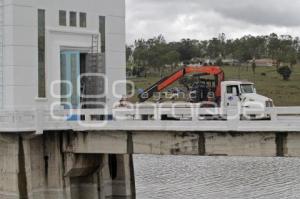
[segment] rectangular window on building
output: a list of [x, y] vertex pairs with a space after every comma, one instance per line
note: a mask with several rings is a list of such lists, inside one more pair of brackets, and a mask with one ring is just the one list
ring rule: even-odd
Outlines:
[[38, 12], [38, 96], [42, 98], [45, 98], [46, 96], [45, 81], [45, 10], [43, 10], [39, 9]]
[[87, 14], [85, 13], [80, 13], [80, 27], [84, 27], [83, 28], [87, 27], [86, 18], [87, 18]]
[[99, 19], [99, 30], [101, 37], [101, 52], [104, 53], [105, 53], [106, 35], [105, 36], [106, 30], [106, 26], [105, 28], [106, 23], [105, 20], [105, 16], [100, 16]]
[[72, 27], [76, 27], [77, 25], [77, 13], [72, 11], [70, 13], [70, 26]]
[[60, 10], [59, 13], [59, 25], [62, 26], [66, 26], [67, 25], [67, 21], [66, 16], [67, 18], [67, 12], [62, 10]]
[[[66, 81], [67, 79], [66, 68], [67, 66], [66, 61], [67, 63], [66, 59], [66, 55], [65, 53], [61, 53], [60, 58], [61, 65], [60, 63], [61, 69], [60, 67], [61, 73], [61, 81], [62, 79], [61, 86], [61, 96], [66, 96], [68, 92], [67, 89], [67, 85], [62, 81]], [[61, 102], [65, 103], [66, 101], [67, 103], [67, 99], [65, 98], [61, 98]]]

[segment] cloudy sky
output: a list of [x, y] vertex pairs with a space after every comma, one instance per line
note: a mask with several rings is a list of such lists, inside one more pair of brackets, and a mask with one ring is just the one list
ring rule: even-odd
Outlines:
[[138, 38], [149, 38], [162, 33], [168, 41], [176, 41], [182, 38], [203, 39], [209, 39], [218, 36], [219, 33], [225, 33], [228, 38], [233, 38], [240, 37], [246, 34], [251, 34], [255, 35], [266, 34], [273, 32], [280, 34], [290, 34], [294, 36], [300, 36], [300, 0], [126, 0], [127, 14], [126, 22], [127, 24], [127, 43], [131, 43]]

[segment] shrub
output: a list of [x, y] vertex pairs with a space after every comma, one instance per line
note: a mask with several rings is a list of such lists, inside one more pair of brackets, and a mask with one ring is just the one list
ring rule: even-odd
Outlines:
[[284, 81], [285, 79], [285, 81], [289, 80], [292, 73], [292, 70], [289, 68], [291, 67], [285, 66], [278, 68], [277, 72], [281, 75], [282, 75]]

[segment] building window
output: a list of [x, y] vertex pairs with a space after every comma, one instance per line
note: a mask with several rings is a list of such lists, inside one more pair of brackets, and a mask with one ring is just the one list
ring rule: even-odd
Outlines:
[[85, 13], [80, 13], [80, 27], [84, 27], [82, 28], [87, 27], [86, 18], [87, 18], [87, 14]]
[[45, 98], [46, 96], [45, 81], [45, 10], [43, 10], [39, 9], [38, 12], [38, 96], [42, 98]]
[[61, 99], [62, 104], [67, 102], [67, 98], [64, 97], [68, 94], [67, 88], [68, 90], [67, 85], [64, 81], [68, 80], [66, 79], [67, 75], [66, 68], [67, 66], [66, 55], [65, 53], [61, 53], [60, 58], [61, 65], [60, 63], [61, 69], [60, 67], [61, 73], [61, 96], [64, 96]]
[[70, 13], [70, 26], [75, 27], [77, 26], [77, 13], [72, 11]]
[[60, 10], [59, 13], [59, 25], [62, 26], [66, 26], [67, 25], [67, 21], [66, 16], [67, 15], [66, 11]]
[[105, 20], [105, 16], [100, 16], [99, 19], [99, 30], [101, 37], [101, 52], [104, 53], [105, 53], [106, 36], [105, 34], [106, 30], [105, 23], [106, 25]]

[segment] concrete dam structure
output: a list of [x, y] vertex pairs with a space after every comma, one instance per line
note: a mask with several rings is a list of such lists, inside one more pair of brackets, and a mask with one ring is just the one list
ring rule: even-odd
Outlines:
[[[300, 157], [300, 137], [299, 118], [295, 116], [278, 117], [278, 113], [287, 111], [295, 113], [295, 107], [293, 111], [288, 108], [283, 109], [274, 109], [277, 119], [272, 121], [197, 121], [193, 120], [187, 121], [139, 120], [111, 120], [101, 127], [97, 126], [101, 121], [86, 121], [91, 127], [84, 126], [76, 121], [43, 121], [41, 116], [35, 118], [38, 111], [23, 113], [24, 119], [11, 113], [4, 121], [12, 121], [9, 129], [3, 122], [0, 136], [1, 156], [0, 174], [2, 179], [0, 189], [1, 198], [7, 198], [54, 199], [58, 198], [65, 199], [135, 198], [135, 188], [134, 171], [132, 154], [180, 155], [221, 156], [293, 157]], [[102, 110], [84, 110], [85, 119]], [[21, 122], [15, 127], [14, 120]], [[35, 116], [28, 120], [30, 113]], [[147, 113], [141, 112], [142, 116]]]
[[[262, 112], [272, 118], [268, 120], [256, 121], [241, 120], [240, 116], [218, 120], [223, 110], [215, 109], [178, 107], [174, 108], [158, 108], [155, 104], [152, 108], [116, 107], [120, 99], [126, 93], [125, 0], [91, 0], [87, 3], [82, 0], [0, 0], [0, 182], [0, 199], [108, 199], [135, 198], [135, 180], [132, 154], [220, 156], [300, 157], [300, 107], [270, 107]], [[166, 115], [179, 115], [183, 120], [163, 120]], [[227, 110], [227, 117], [238, 110]], [[206, 118], [207, 112], [211, 118]]]
[[[121, 107], [111, 109], [112, 115], [108, 117], [108, 111], [103, 109], [47, 109], [47, 102], [39, 102], [34, 110], [12, 111], [0, 111], [0, 163], [0, 173], [1, 177], [0, 192], [1, 198], [14, 199], [24, 198], [33, 199], [43, 198], [48, 199], [74, 199], [135, 198], [135, 181], [132, 154], [178, 155], [219, 156], [291, 157], [300, 157], [300, 151], [300, 107], [284, 107], [270, 108], [263, 111], [271, 116], [271, 120], [244, 120], [239, 117], [234, 117], [223, 120], [213, 120], [203, 117], [208, 112], [216, 116], [220, 114], [221, 109], [199, 108], [149, 108], [140, 109]], [[185, 120], [164, 120], [164, 115], [180, 116]]]
[[251, 133], [247, 132], [237, 133], [212, 132], [208, 133], [202, 132], [126, 132], [116, 131], [66, 132], [46, 132], [42, 135], [35, 136], [25, 133], [1, 133], [1, 158], [0, 173], [1, 179], [0, 194], [1, 198], [14, 199], [23, 198], [38, 199], [42, 198], [49, 199], [66, 199], [135, 198], [135, 187], [132, 154], [186, 155], [235, 156], [250, 156], [273, 157], [277, 156], [294, 157], [300, 157], [300, 150], [299, 146], [300, 138], [299, 132], [280, 133], [261, 132]]

